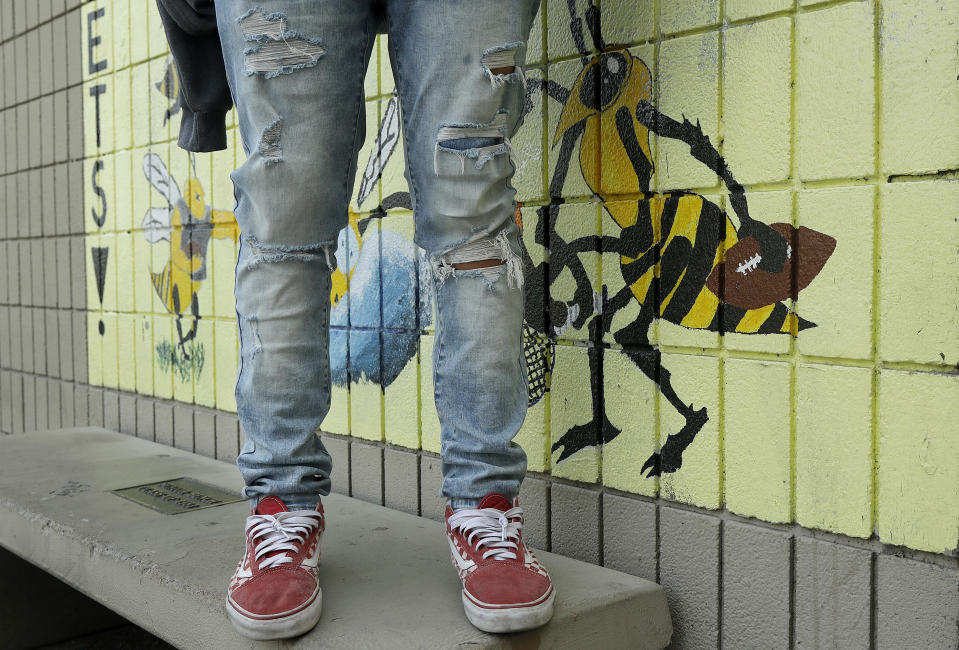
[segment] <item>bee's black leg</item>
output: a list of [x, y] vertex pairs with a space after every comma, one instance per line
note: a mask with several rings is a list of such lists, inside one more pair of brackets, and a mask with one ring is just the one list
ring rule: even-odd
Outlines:
[[[662, 366], [660, 351], [649, 345], [648, 330], [656, 313], [653, 305], [643, 305], [637, 319], [614, 334], [614, 340], [624, 345], [623, 353], [651, 380], [655, 383], [664, 397], [685, 419], [685, 424], [679, 432], [668, 436], [661, 449], [650, 456], [639, 471], [649, 477], [656, 476], [678, 470], [682, 464], [682, 454], [708, 420], [706, 408], [697, 410], [680, 399], [671, 385], [671, 373]], [[655, 295], [656, 286], [651, 288], [651, 295]], [[635, 347], [638, 340], [639, 348]]]
[[590, 422], [570, 428], [551, 448], [552, 453], [562, 447], [562, 451], [558, 460], [561, 461], [584, 448], [608, 443], [621, 433], [621, 429], [612, 424], [605, 413], [605, 403], [603, 391], [603, 356], [605, 349], [602, 345], [602, 318], [597, 314], [589, 323], [591, 344], [587, 350], [589, 363], [591, 391], [592, 418]]

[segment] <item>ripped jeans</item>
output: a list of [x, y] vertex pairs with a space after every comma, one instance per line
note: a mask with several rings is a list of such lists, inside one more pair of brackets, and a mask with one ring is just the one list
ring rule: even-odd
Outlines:
[[[414, 210], [415, 241], [428, 255], [437, 317], [433, 364], [436, 409], [441, 423], [443, 491], [454, 507], [472, 507], [490, 491], [515, 497], [526, 470], [526, 454], [513, 440], [524, 420], [527, 406], [527, 382], [522, 333], [524, 301], [520, 230], [515, 222], [515, 192], [510, 183], [514, 171], [509, 142], [521, 123], [525, 98], [525, 44], [539, 0], [230, 0], [216, 3], [217, 23], [247, 159], [233, 174], [237, 221], [241, 230], [235, 290], [241, 356], [234, 395], [246, 440], [237, 461], [252, 504], [267, 495], [277, 495], [293, 507], [311, 507], [330, 490], [331, 459], [316, 432], [330, 408], [330, 292], [338, 235], [346, 224], [359, 151], [365, 137], [364, 77], [377, 33], [386, 31], [399, 99], [407, 178]], [[469, 263], [492, 260], [493, 266], [471, 269]]]

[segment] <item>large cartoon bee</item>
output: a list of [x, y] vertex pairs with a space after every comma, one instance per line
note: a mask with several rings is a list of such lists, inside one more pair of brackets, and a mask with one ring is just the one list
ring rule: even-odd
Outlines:
[[[789, 274], [795, 235], [787, 226], [782, 233], [750, 217], [744, 191], [700, 127], [684, 118], [681, 123], [659, 112], [652, 104], [652, 76], [646, 64], [622, 46], [607, 45], [601, 36], [600, 11], [590, 1], [585, 20], [597, 54], [586, 50], [582, 20], [577, 16], [574, 0], [568, 0], [573, 36], [582, 57], [583, 69], [569, 91], [552, 81], [531, 80], [529, 92], [540, 89], [564, 105], [552, 144], [560, 146], [557, 165], [548, 191], [553, 201], [540, 209], [535, 242], [550, 249], [549, 261], [535, 266], [526, 254], [527, 278], [535, 279], [527, 292], [548, 295], [548, 288], [567, 267], [577, 282], [572, 302], [564, 303], [550, 298], [546, 314], [537, 300], [527, 300], [527, 323], [553, 337], [567, 327], [588, 327], [592, 343], [589, 354], [592, 395], [592, 420], [567, 431], [553, 446], [561, 461], [583, 448], [607, 443], [621, 433], [605, 415], [602, 391], [603, 334], [610, 332], [614, 315], [635, 299], [641, 309], [637, 319], [612, 334], [623, 353], [653, 382], [686, 422], [680, 431], [668, 436], [661, 448], [647, 459], [640, 471], [650, 477], [681, 468], [683, 452], [708, 420], [706, 408], [696, 409], [677, 395], [657, 348], [650, 344], [648, 330], [656, 317], [690, 329], [756, 334], [792, 334], [815, 325], [795, 315], [784, 303], [775, 299], [746, 307], [732, 303], [724, 285], [724, 255], [740, 240], [750, 237], [760, 250], [741, 273], [758, 269], [770, 277]], [[649, 191], [654, 168], [649, 143], [650, 131], [689, 144], [691, 155], [715, 172], [729, 189], [730, 202], [739, 220], [738, 229], [722, 209], [697, 194], [681, 191], [660, 194]], [[604, 202], [603, 207], [620, 229], [619, 237], [597, 236], [565, 241], [555, 228], [563, 187], [577, 140], [581, 140], [579, 162], [586, 183]], [[625, 287], [610, 298], [605, 289], [595, 293], [578, 254], [587, 251], [618, 254]], [[604, 201], [611, 194], [637, 196], [636, 201]], [[831, 252], [828, 236], [821, 236], [826, 251], [818, 254], [822, 264]], [[610, 177], [602, 168], [634, 172]]]
[[[144, 216], [142, 226], [145, 237], [152, 245], [164, 239], [170, 241], [171, 258], [159, 273], [151, 272], [152, 282], [157, 295], [170, 313], [175, 315], [179, 346], [185, 360], [190, 358], [184, 345], [195, 337], [200, 316], [197, 292], [206, 275], [207, 249], [211, 238], [238, 240], [239, 231], [232, 211], [214, 209], [207, 205], [202, 184], [195, 176], [188, 178], [183, 194], [159, 155], [151, 152], [144, 156], [142, 167], [147, 180], [167, 201], [167, 207], [149, 209]], [[182, 320], [188, 305], [192, 319], [190, 330], [184, 335]]]

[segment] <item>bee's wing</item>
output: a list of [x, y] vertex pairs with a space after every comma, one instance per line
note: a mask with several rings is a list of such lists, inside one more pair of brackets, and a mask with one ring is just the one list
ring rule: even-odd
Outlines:
[[374, 149], [371, 153], [366, 169], [363, 175], [357, 198], [357, 207], [361, 206], [363, 202], [373, 190], [387, 163], [397, 144], [399, 132], [399, 123], [396, 96], [388, 102]]
[[142, 223], [142, 227], [145, 239], [151, 244], [154, 244], [162, 240], [170, 240], [172, 228], [170, 224], [172, 208], [151, 208], [145, 214]]
[[169, 174], [166, 166], [160, 156], [153, 152], [149, 152], [144, 156], [142, 164], [143, 171], [148, 181], [167, 201], [172, 207], [182, 196], [179, 188], [175, 181]]

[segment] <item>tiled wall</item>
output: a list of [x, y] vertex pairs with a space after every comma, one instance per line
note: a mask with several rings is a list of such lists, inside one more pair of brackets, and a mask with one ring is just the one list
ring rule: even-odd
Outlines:
[[[571, 302], [577, 282], [567, 269], [540, 296], [551, 337], [529, 340], [530, 359], [548, 350], [549, 389], [531, 408], [518, 440], [528, 452], [531, 472], [520, 497], [529, 514], [527, 534], [534, 545], [658, 580], [670, 595], [678, 647], [956, 647], [959, 612], [959, 374], [959, 184], [959, 42], [959, 3], [933, 0], [601, 0], [602, 31], [635, 73], [650, 71], [649, 99], [664, 116], [700, 126], [745, 190], [752, 217], [823, 232], [836, 242], [822, 269], [787, 307], [817, 326], [791, 334], [751, 334], [769, 314], [754, 313], [718, 332], [656, 319], [648, 343], [563, 325], [556, 303]], [[0, 271], [0, 430], [13, 433], [89, 422], [233, 462], [241, 440], [233, 394], [237, 357], [233, 280], [238, 230], [221, 227], [203, 252], [207, 278], [191, 284], [201, 315], [194, 338], [178, 346], [195, 322], [185, 308], [177, 332], [175, 309], [155, 288], [176, 280], [177, 218], [144, 165], [180, 187], [202, 188], [205, 206], [227, 213], [234, 207], [229, 174], [244, 158], [232, 115], [228, 151], [190, 156], [174, 145], [178, 123], [167, 47], [154, 5], [148, 0], [46, 1], [0, 0], [3, 155], [0, 159]], [[384, 37], [380, 37], [366, 80], [367, 133], [352, 198], [346, 274], [335, 279], [334, 342], [349, 337], [353, 358], [333, 358], [349, 380], [334, 388], [333, 407], [323, 426], [334, 461], [334, 490], [434, 519], [440, 514], [439, 427], [431, 397], [432, 318], [426, 305], [398, 328], [390, 315], [363, 306], [380, 302], [382, 254], [420, 271], [409, 209], [388, 207], [406, 191], [399, 146], [368, 194], [360, 186], [394, 90]], [[513, 142], [520, 155], [515, 179], [531, 261], [562, 269], [562, 242], [597, 234], [625, 239], [622, 221], [641, 202], [633, 163], [642, 155], [653, 167], [648, 202], [654, 212], [658, 196], [682, 190], [703, 198], [687, 216], [694, 223], [714, 204], [734, 217], [726, 187], [681, 139], [649, 135], [649, 149], [626, 146], [607, 115], [590, 118], [567, 169], [554, 142], [570, 103], [557, 88], [573, 89], [596, 53], [577, 53], [567, 1], [545, 1], [531, 35], [527, 60], [532, 110]], [[687, 420], [633, 359], [652, 358], [683, 404], [707, 413], [677, 471], [647, 479], [642, 464]], [[586, 282], [613, 297], [625, 286], [618, 254], [581, 253]], [[574, 446], [567, 433], [596, 410], [622, 432], [601, 446], [597, 430]], [[389, 373], [378, 361], [412, 339], [416, 343], [401, 370]], [[612, 317], [612, 333], [640, 318], [640, 301], [634, 298]], [[550, 218], [550, 183], [564, 175], [561, 204]], [[619, 101], [633, 108], [646, 90], [632, 85]], [[537, 225], [546, 225], [552, 247], [535, 241]], [[669, 258], [665, 251], [654, 273], [663, 278]], [[590, 3], [578, 0], [574, 9], [581, 18]]]

